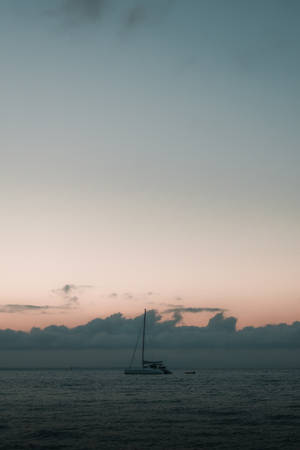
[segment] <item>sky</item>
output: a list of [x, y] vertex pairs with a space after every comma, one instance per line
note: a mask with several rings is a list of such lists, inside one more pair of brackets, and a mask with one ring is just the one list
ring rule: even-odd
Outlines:
[[235, 320], [234, 334], [253, 326], [258, 332], [269, 324], [292, 327], [299, 342], [298, 321], [300, 317], [300, 174], [299, 129], [300, 91], [299, 87], [300, 3], [296, 0], [152, 0], [0, 0], [1, 105], [0, 112], [0, 203], [1, 207], [0, 298], [0, 329], [31, 331], [32, 327], [64, 326], [69, 330], [118, 313], [128, 320], [140, 315], [145, 308], [158, 311], [162, 321], [171, 321], [181, 313], [173, 328], [198, 326], [200, 332], [215, 317]]

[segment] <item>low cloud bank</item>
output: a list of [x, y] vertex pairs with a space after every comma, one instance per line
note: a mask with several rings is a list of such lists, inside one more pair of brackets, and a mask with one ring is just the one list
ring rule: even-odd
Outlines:
[[[300, 349], [300, 322], [298, 321], [290, 325], [286, 324], [268, 325], [261, 327], [246, 327], [240, 330], [236, 329], [237, 318], [231, 317], [226, 317], [223, 312], [219, 312], [211, 318], [206, 326], [199, 327], [193, 326], [179, 326], [182, 318], [178, 311], [174, 311], [173, 316], [170, 320], [162, 321], [162, 316], [152, 309], [147, 315], [147, 349], [189, 349], [193, 350], [202, 349], [224, 349], [228, 350], [241, 349]], [[104, 319], [98, 318], [86, 324], [72, 328], [52, 325], [43, 329], [34, 328], [29, 332], [17, 331], [8, 329], [0, 330], [0, 350], [37, 350], [70, 349], [74, 350], [89, 349], [130, 349], [135, 345], [137, 333], [141, 330], [142, 316], [131, 319], [125, 318], [120, 312]]]

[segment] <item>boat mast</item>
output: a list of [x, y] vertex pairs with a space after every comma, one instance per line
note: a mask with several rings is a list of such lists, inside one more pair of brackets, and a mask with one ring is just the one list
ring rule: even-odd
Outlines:
[[143, 331], [142, 348], [142, 366], [144, 369], [144, 351], [145, 339], [145, 335], [146, 319], [146, 309], [144, 309], [144, 314], [143, 327]]

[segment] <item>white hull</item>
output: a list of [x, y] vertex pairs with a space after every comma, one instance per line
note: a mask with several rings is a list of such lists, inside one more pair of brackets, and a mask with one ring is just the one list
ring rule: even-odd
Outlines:
[[125, 375], [126, 374], [141, 375], [154, 375], [163, 374], [163, 372], [162, 371], [158, 369], [146, 368], [128, 368], [124, 370]]

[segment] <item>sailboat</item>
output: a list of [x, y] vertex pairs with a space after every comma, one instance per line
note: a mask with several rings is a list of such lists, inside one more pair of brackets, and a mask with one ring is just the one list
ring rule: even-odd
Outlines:
[[134, 351], [130, 366], [124, 370], [124, 374], [141, 375], [150, 375], [167, 374], [171, 374], [172, 372], [166, 368], [162, 361], [149, 361], [144, 359], [145, 343], [146, 321], [146, 308], [144, 311], [143, 323], [142, 346], [141, 363], [141, 367], [132, 367], [132, 363], [134, 358], [136, 347]]

